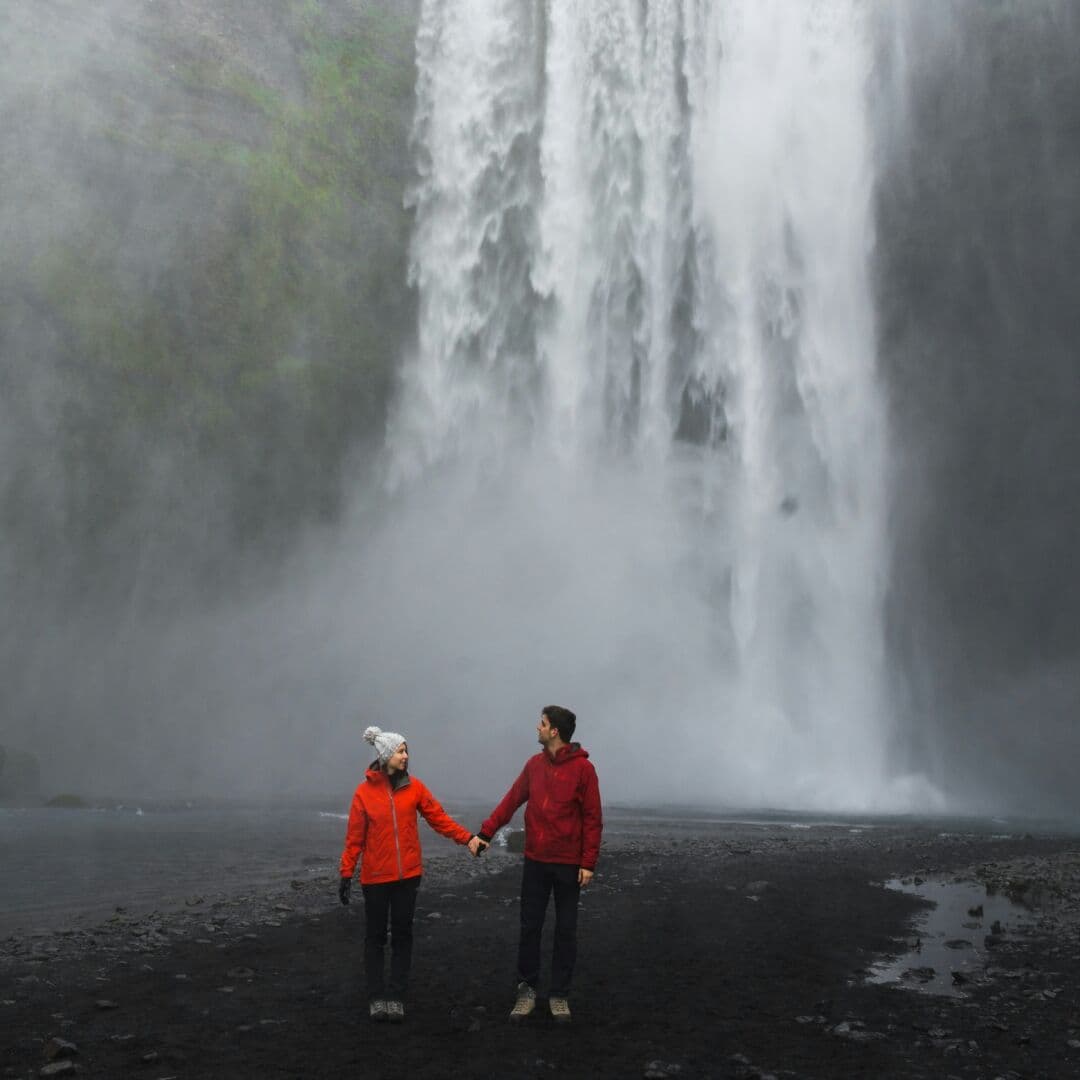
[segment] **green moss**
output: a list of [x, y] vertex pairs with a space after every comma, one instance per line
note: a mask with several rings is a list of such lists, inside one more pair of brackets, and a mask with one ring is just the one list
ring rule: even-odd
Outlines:
[[47, 807], [54, 808], [79, 809], [87, 808], [88, 804], [85, 799], [77, 795], [71, 794], [59, 794], [49, 799], [45, 804]]
[[407, 16], [354, 3], [346, 31], [341, 29], [344, 3], [293, 2], [284, 15], [301, 77], [274, 84], [222, 50], [174, 36], [157, 40], [155, 62], [132, 61], [123, 94], [107, 91], [100, 126], [87, 141], [95, 171], [81, 188], [77, 176], [63, 180], [82, 202], [77, 228], [34, 237], [32, 265], [0, 256], [0, 274], [19, 284], [16, 315], [49, 341], [64, 391], [56, 452], [68, 480], [64, 516], [72, 536], [107, 538], [138, 498], [145, 464], [131, 446], [170, 447], [228, 485], [238, 535], [249, 539], [332, 511], [340, 497], [340, 470], [353, 444], [379, 430], [413, 301], [404, 283], [409, 220], [402, 201], [413, 84], [413, 25]]

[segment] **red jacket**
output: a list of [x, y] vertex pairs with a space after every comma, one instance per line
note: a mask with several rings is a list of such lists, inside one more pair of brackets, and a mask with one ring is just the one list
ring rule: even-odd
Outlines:
[[367, 770], [365, 779], [357, 788], [352, 801], [344, 846], [340, 863], [340, 876], [351, 878], [362, 855], [360, 884], [377, 884], [419, 876], [422, 870], [417, 814], [421, 814], [435, 831], [463, 845], [468, 843], [472, 834], [452, 819], [422, 781], [409, 776], [394, 790], [386, 773], [373, 766]]
[[598, 777], [586, 751], [577, 742], [561, 747], [554, 758], [545, 750], [528, 759], [521, 774], [499, 804], [482, 825], [480, 835], [491, 838], [497, 830], [508, 823], [522, 803], [528, 802], [525, 814], [525, 856], [536, 861], [575, 865], [590, 870], [594, 869], [598, 858], [602, 829], [602, 816]]

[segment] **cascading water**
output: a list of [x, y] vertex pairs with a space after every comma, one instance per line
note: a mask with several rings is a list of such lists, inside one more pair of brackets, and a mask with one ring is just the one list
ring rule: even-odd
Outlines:
[[[470, 655], [510, 666], [541, 698], [566, 697], [614, 735], [624, 721], [641, 742], [617, 762], [621, 771], [647, 765], [651, 733], [690, 749], [708, 780], [697, 796], [824, 808], [903, 806], [906, 792], [888, 779], [889, 711], [883, 688], [886, 424], [877, 378], [869, 262], [873, 242], [872, 161], [866, 94], [872, 44], [858, 0], [822, 0], [795, 6], [781, 0], [553, 0], [540, 6], [511, 0], [425, 0], [419, 33], [413, 276], [420, 293], [419, 348], [407, 366], [387, 445], [391, 484], [411, 509], [410, 534], [452, 536], [452, 544], [420, 542], [408, 575], [432, 596], [431, 632], [467, 631]], [[459, 602], [472, 606], [476, 618], [446, 621]]]

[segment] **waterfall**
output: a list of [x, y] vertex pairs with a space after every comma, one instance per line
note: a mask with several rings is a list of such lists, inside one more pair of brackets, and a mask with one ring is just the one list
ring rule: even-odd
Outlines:
[[906, 789], [889, 778], [892, 725], [884, 683], [887, 424], [876, 368], [871, 271], [874, 169], [867, 98], [873, 42], [858, 0], [552, 0], [542, 5], [516, 0], [425, 0], [419, 27], [412, 276], [421, 300], [417, 349], [405, 365], [385, 455], [390, 486], [411, 506], [410, 535], [450, 538], [442, 545], [419, 539], [409, 578], [431, 597], [432, 626], [464, 630], [456, 604], [470, 604], [468, 665], [506, 664], [544, 699], [566, 697], [614, 743], [624, 722], [641, 743], [617, 757], [620, 769], [641, 769], [657, 731], [666, 747], [685, 746], [708, 783], [700, 797], [824, 808], [904, 806]]

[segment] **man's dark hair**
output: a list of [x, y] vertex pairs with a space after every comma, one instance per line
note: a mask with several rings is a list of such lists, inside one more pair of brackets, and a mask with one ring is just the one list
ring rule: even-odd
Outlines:
[[562, 706], [550, 705], [542, 708], [542, 715], [546, 716], [551, 726], [557, 729], [563, 742], [570, 743], [576, 727], [576, 714]]

